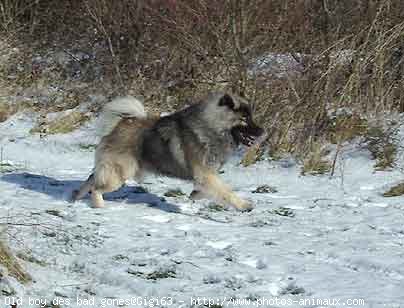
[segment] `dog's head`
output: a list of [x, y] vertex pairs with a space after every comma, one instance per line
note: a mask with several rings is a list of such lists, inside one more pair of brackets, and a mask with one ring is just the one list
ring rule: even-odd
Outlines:
[[251, 108], [246, 100], [240, 97], [231, 94], [223, 93], [214, 93], [214, 99], [209, 100], [214, 106], [213, 110], [210, 110], [210, 115], [211, 121], [215, 121], [216, 125], [225, 130], [230, 130], [232, 137], [237, 144], [242, 144], [249, 146], [253, 144], [256, 139], [264, 134], [264, 130], [254, 122]]

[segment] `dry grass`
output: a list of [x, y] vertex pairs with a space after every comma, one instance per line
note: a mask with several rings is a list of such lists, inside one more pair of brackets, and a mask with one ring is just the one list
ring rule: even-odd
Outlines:
[[27, 283], [31, 281], [32, 279], [30, 275], [25, 271], [19, 263], [18, 259], [13, 255], [7, 246], [3, 238], [1, 241], [0, 239], [0, 265], [4, 266], [7, 270], [8, 274], [9, 275], [15, 278], [20, 282], [23, 283]]
[[398, 150], [397, 141], [396, 135], [398, 131], [398, 124], [387, 120], [387, 129], [381, 125], [376, 125], [369, 127], [365, 135], [364, 142], [376, 161], [375, 170], [387, 170], [395, 167], [395, 163], [396, 157]]
[[10, 115], [9, 111], [8, 106], [0, 106], [0, 122], [3, 122], [7, 120]]
[[404, 183], [400, 183], [392, 187], [384, 193], [383, 194], [384, 197], [391, 197], [400, 196], [404, 195]]
[[0, 123], [5, 121], [12, 115], [17, 111], [17, 108], [14, 106], [4, 102], [3, 103], [0, 97]]
[[81, 125], [89, 120], [89, 115], [81, 112], [76, 111], [72, 111], [66, 115], [63, 115], [54, 119], [50, 121], [43, 120], [30, 130], [30, 133], [55, 134], [63, 134], [68, 133], [80, 127]]
[[261, 159], [264, 153], [264, 150], [263, 145], [259, 144], [257, 144], [250, 147], [244, 156], [241, 162], [241, 166], [242, 164], [245, 168], [246, 167], [255, 163]]
[[315, 143], [312, 150], [308, 152], [306, 156], [303, 160], [303, 165], [301, 171], [302, 175], [316, 175], [328, 173], [331, 170], [332, 166], [330, 162], [325, 156], [329, 153], [320, 143]]

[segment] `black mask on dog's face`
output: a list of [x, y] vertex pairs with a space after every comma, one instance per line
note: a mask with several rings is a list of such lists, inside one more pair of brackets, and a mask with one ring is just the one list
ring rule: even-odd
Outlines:
[[254, 143], [256, 139], [264, 134], [264, 130], [260, 127], [253, 121], [251, 108], [247, 103], [243, 102], [236, 104], [231, 96], [232, 95], [224, 94], [219, 101], [219, 106], [226, 106], [228, 110], [232, 115], [234, 126], [230, 130], [232, 136], [236, 144], [239, 145], [240, 143], [250, 147]]
[[253, 121], [251, 109], [248, 105], [244, 104], [240, 104], [240, 107], [234, 112], [239, 112], [241, 120], [241, 124], [235, 125], [231, 130], [231, 134], [237, 145], [241, 143], [242, 145], [250, 146], [254, 143], [256, 139], [264, 134], [264, 130], [260, 127]]

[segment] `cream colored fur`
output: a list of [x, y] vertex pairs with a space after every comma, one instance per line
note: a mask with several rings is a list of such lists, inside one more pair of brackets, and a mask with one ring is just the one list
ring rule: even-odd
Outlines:
[[147, 114], [142, 103], [137, 99], [131, 96], [124, 97], [119, 97], [108, 103], [104, 106], [103, 111], [98, 121], [97, 134], [100, 138], [110, 134], [122, 118], [134, 117], [135, 118], [143, 119], [147, 117]]

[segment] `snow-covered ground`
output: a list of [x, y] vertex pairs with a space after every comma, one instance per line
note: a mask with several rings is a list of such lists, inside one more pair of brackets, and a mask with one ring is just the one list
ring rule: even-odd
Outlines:
[[[95, 143], [93, 124], [70, 134], [50, 136], [42, 139], [28, 133], [34, 122], [29, 115], [18, 114], [0, 125], [0, 143], [3, 166], [0, 175], [0, 222], [9, 223], [8, 238], [10, 246], [35, 281], [23, 287], [10, 277], [0, 279], [0, 307], [9, 296], [20, 297], [24, 303], [18, 307], [37, 307], [29, 303], [30, 298], [50, 302], [56, 298], [69, 304], [60, 307], [114, 307], [119, 305], [101, 305], [126, 299], [128, 307], [176, 307], [276, 307], [404, 307], [404, 197], [384, 198], [380, 193], [403, 178], [399, 171], [375, 172], [367, 151], [347, 150], [340, 158], [335, 176], [300, 176], [300, 167], [291, 160], [263, 161], [247, 168], [237, 165], [237, 156], [225, 166], [222, 176], [240, 195], [253, 201], [256, 207], [251, 213], [241, 213], [231, 209], [223, 211], [204, 200], [193, 203], [185, 196], [163, 197], [168, 190], [178, 188], [186, 194], [190, 193], [193, 185], [178, 180], [151, 176], [142, 185], [149, 193], [141, 190], [133, 183], [109, 195], [104, 209], [89, 208], [89, 199], [73, 204], [68, 201], [70, 194], [88, 175], [92, 167], [93, 153], [90, 145]], [[278, 188], [276, 193], [251, 193], [259, 186], [265, 184]], [[143, 305], [136, 305], [135, 298], [156, 300]], [[324, 304], [309, 302], [308, 299], [323, 300]], [[17, 294], [9, 294], [12, 287]]]

